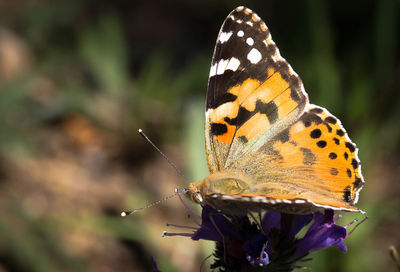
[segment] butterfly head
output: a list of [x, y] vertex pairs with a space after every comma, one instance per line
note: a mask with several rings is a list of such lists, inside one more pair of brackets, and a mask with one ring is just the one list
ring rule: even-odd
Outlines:
[[189, 199], [198, 204], [202, 204], [204, 202], [203, 193], [204, 192], [203, 187], [203, 182], [194, 182], [189, 185], [189, 188], [183, 190], [184, 193]]

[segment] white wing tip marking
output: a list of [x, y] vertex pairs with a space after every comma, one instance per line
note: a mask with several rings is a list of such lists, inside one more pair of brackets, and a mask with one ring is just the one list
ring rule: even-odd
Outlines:
[[232, 57], [229, 62], [225, 70], [229, 70], [236, 71], [240, 65], [240, 63], [239, 59]]
[[220, 43], [224, 43], [228, 41], [233, 33], [232, 31], [230, 32], [221, 32], [219, 36], [219, 41]]
[[217, 71], [217, 63], [215, 63], [215, 64], [211, 66], [210, 70], [209, 77], [215, 76]]
[[221, 59], [218, 63], [217, 68], [216, 74], [219, 75], [223, 74], [228, 63], [228, 60]]

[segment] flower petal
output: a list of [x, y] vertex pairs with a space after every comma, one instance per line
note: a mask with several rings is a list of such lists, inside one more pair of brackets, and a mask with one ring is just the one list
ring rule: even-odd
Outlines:
[[281, 217], [281, 213], [273, 211], [267, 211], [264, 216], [262, 222], [262, 227], [265, 234], [268, 235], [272, 227], [273, 228], [279, 228], [280, 226]]
[[233, 238], [237, 238], [237, 234], [235, 225], [234, 225], [223, 215], [211, 207], [207, 205], [203, 207], [201, 218], [202, 216], [202, 222], [200, 228], [193, 234], [192, 239], [197, 240], [202, 239], [215, 241], [222, 242], [224, 238], [220, 235], [227, 236]]
[[345, 228], [337, 225], [336, 224], [333, 219], [333, 211], [327, 210], [323, 216], [321, 213], [314, 213], [314, 223], [310, 227], [304, 237], [297, 242], [295, 256], [300, 257], [305, 255], [312, 251], [323, 249], [332, 246], [336, 246], [342, 251], [346, 251], [346, 247], [343, 241], [346, 237], [347, 232]]

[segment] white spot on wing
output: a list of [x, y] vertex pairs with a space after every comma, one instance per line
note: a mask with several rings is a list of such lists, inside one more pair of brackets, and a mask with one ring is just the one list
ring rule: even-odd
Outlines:
[[217, 63], [215, 63], [215, 64], [211, 66], [210, 71], [209, 77], [215, 76], [217, 71], [216, 68], [217, 70]]
[[247, 58], [251, 63], [255, 64], [259, 62], [262, 58], [262, 57], [261, 53], [256, 49], [254, 48], [248, 53]]
[[263, 202], [261, 201], [265, 198], [263, 197], [258, 196], [256, 197], [252, 197], [252, 201], [257, 202]]
[[250, 25], [248, 26], [253, 26], [253, 23], [251, 21], [247, 21], [246, 24]]
[[241, 30], [237, 32], [237, 36], [242, 37], [244, 36], [244, 32]]
[[236, 71], [240, 65], [240, 61], [236, 58], [232, 57], [229, 62], [226, 68], [226, 70], [229, 70]]
[[254, 44], [254, 40], [250, 37], [246, 39], [246, 43], [251, 46]]
[[221, 33], [219, 37], [219, 42], [222, 43], [227, 42], [230, 38], [233, 32], [232, 31], [230, 32], [221, 32]]
[[222, 59], [218, 62], [216, 74], [219, 75], [223, 74], [228, 63], [228, 60], [224, 60]]
[[222, 59], [217, 63], [216, 63], [210, 68], [210, 72], [209, 77], [216, 76], [214, 75], [219, 75], [223, 74], [226, 70], [229, 70], [236, 71], [240, 65], [240, 63], [239, 59], [233, 57], [231, 58], [226, 60]]

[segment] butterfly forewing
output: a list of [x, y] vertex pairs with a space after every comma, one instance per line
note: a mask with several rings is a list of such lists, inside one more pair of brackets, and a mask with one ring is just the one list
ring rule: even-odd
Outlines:
[[278, 49], [272, 40], [269, 30], [261, 19], [249, 9], [241, 7], [231, 12], [222, 25], [217, 41], [211, 65], [206, 106], [206, 143], [209, 168], [213, 172], [229, 168], [232, 163], [244, 155], [255, 150], [285, 127], [294, 122], [302, 112], [308, 100], [300, 79], [286, 61], [281, 57]]

